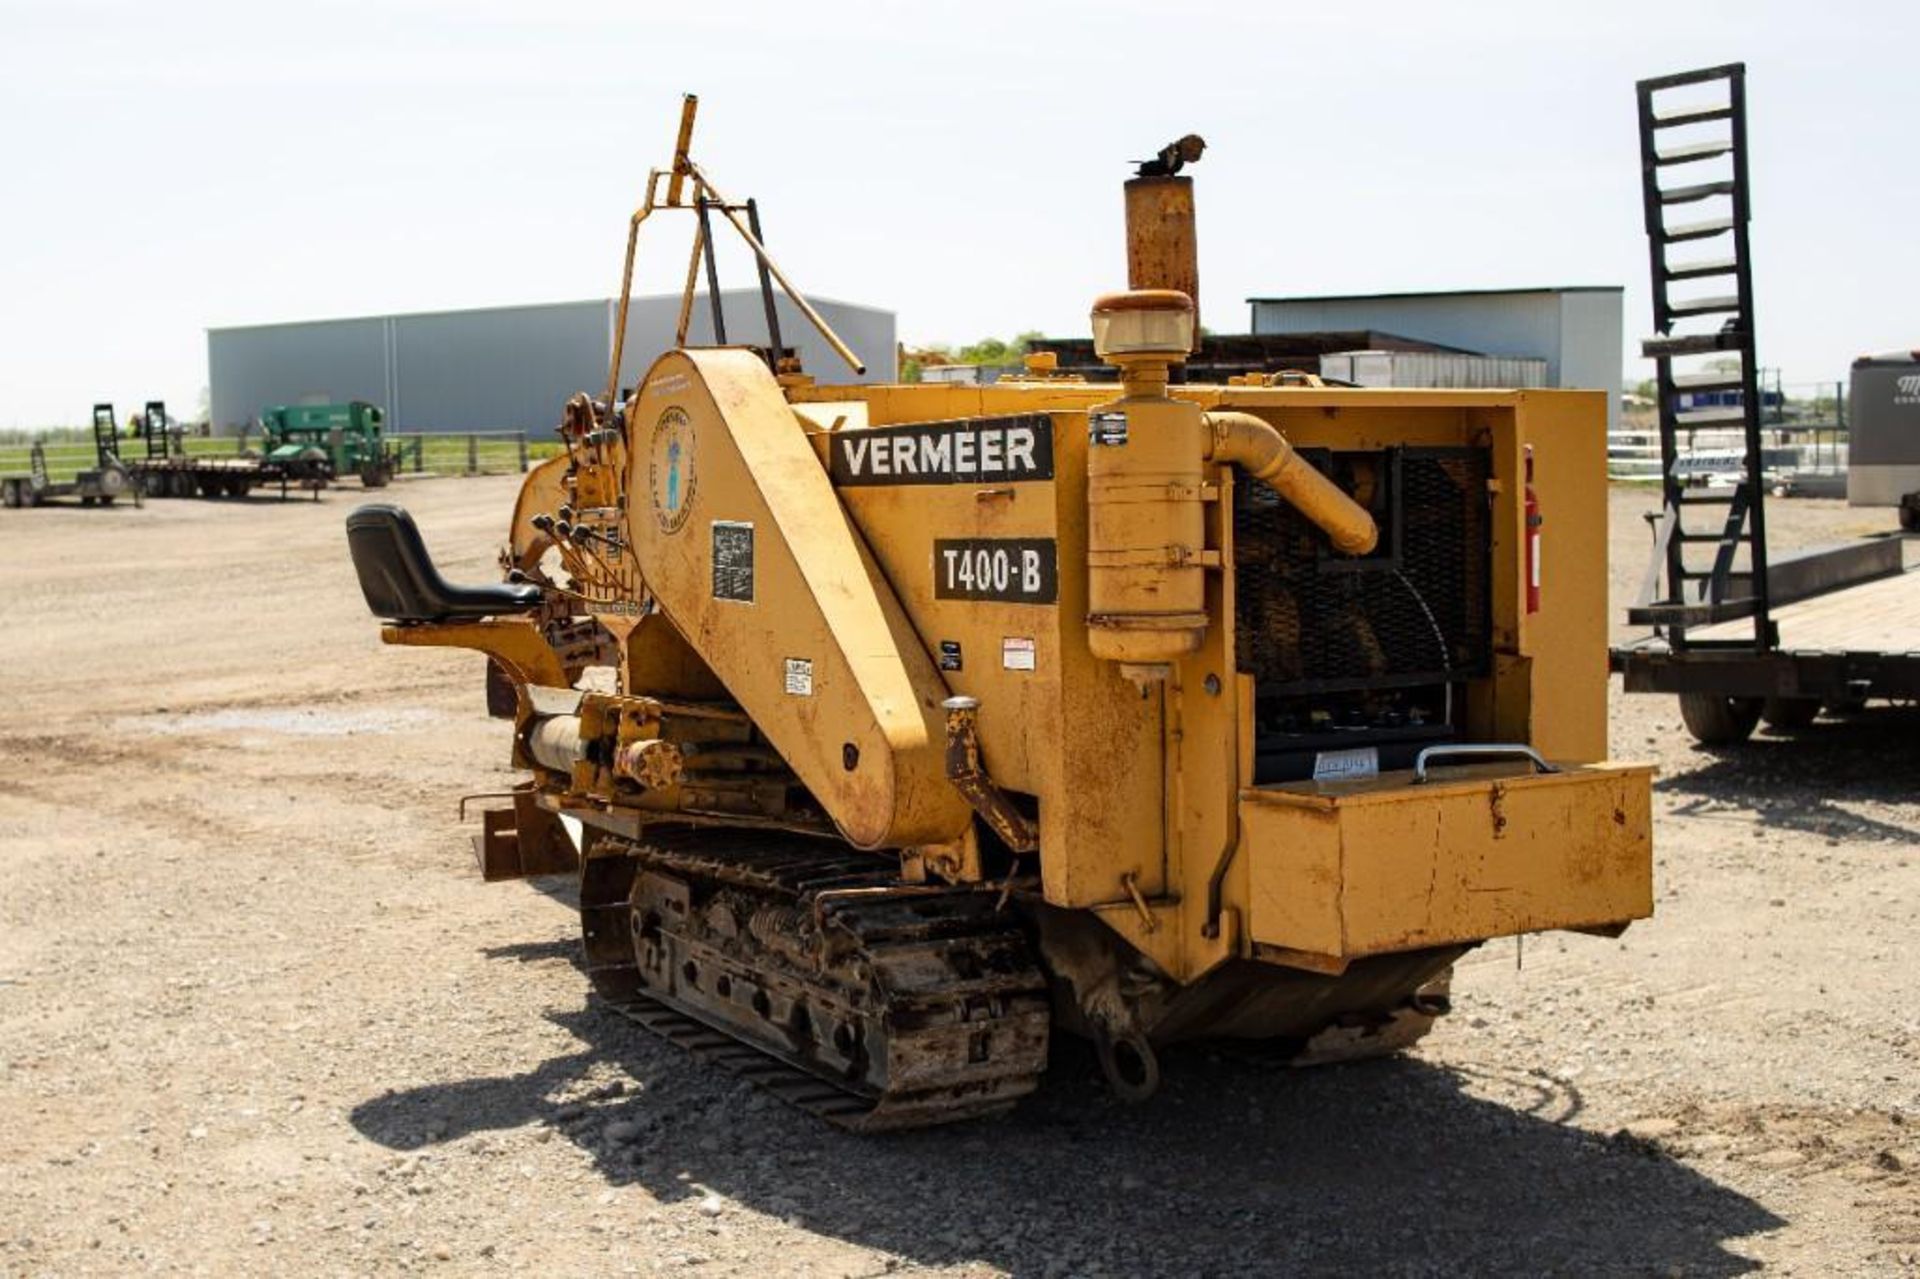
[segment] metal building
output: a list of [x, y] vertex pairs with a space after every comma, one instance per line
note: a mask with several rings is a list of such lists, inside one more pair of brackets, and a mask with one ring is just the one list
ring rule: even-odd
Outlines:
[[1608, 395], [1609, 430], [1616, 428], [1624, 367], [1623, 289], [1617, 285], [1250, 299], [1252, 332], [1257, 335], [1299, 333], [1347, 329], [1375, 329], [1491, 356], [1535, 357], [1545, 361], [1547, 386], [1604, 390]]
[[[213, 430], [234, 433], [268, 405], [362, 399], [384, 406], [393, 429], [412, 432], [550, 431], [566, 398], [583, 389], [596, 393], [604, 389], [618, 307], [616, 299], [208, 329], [209, 386]], [[864, 378], [855, 376], [783, 295], [777, 301], [782, 343], [796, 351], [806, 371], [823, 383], [894, 379], [896, 373], [895, 316], [891, 311], [821, 298], [808, 299], [868, 367]], [[621, 383], [629, 387], [659, 353], [672, 344], [681, 299], [678, 295], [634, 297], [629, 310]], [[757, 289], [721, 290], [727, 338], [734, 343], [767, 344], [763, 300]], [[697, 295], [689, 342], [712, 342], [710, 300]]]
[[1548, 386], [1545, 360], [1536, 357], [1490, 356], [1452, 352], [1417, 352], [1386, 350], [1356, 350], [1320, 356], [1319, 369], [1322, 376], [1361, 387], [1512, 389]]

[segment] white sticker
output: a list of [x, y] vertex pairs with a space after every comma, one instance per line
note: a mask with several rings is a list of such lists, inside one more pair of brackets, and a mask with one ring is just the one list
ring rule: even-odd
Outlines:
[[1015, 637], [1004, 637], [1003, 642], [1003, 668], [1009, 670], [1020, 670], [1031, 671], [1036, 669], [1036, 653], [1035, 640], [1031, 638]]
[[799, 658], [786, 658], [785, 663], [784, 687], [787, 694], [798, 696], [812, 696], [814, 691], [812, 664], [811, 659]]
[[1313, 777], [1315, 781], [1333, 781], [1352, 780], [1377, 777], [1379, 769], [1377, 747], [1362, 747], [1349, 749], [1319, 752], [1316, 756]]

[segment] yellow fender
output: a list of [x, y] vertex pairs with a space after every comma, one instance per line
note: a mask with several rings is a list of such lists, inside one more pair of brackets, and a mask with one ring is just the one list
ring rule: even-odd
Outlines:
[[757, 354], [736, 348], [669, 352], [651, 367], [629, 404], [627, 528], [641, 573], [661, 607], [852, 842], [868, 849], [951, 841], [968, 828], [971, 809], [945, 776], [944, 684], [889, 584], [873, 561], [777, 383]]

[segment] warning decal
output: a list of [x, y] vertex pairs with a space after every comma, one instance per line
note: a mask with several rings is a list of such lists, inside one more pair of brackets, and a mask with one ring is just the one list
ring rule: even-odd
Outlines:
[[801, 658], [786, 658], [784, 664], [784, 685], [786, 694], [797, 696], [812, 696], [814, 691], [813, 682], [813, 672], [811, 659]]
[[715, 521], [712, 525], [712, 596], [716, 599], [751, 603], [754, 598], [754, 531], [751, 522]]

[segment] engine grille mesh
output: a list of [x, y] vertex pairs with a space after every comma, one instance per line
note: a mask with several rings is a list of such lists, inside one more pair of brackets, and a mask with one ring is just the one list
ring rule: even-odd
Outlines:
[[1362, 561], [1334, 553], [1324, 534], [1264, 485], [1247, 480], [1234, 487], [1234, 557], [1238, 667], [1255, 678], [1257, 695], [1433, 683], [1485, 675], [1490, 669], [1490, 591], [1491, 551], [1487, 453], [1479, 448], [1394, 450], [1374, 455], [1301, 450], [1304, 457], [1348, 488], [1355, 466], [1370, 459], [1387, 478], [1371, 505], [1381, 528], [1380, 549]]

